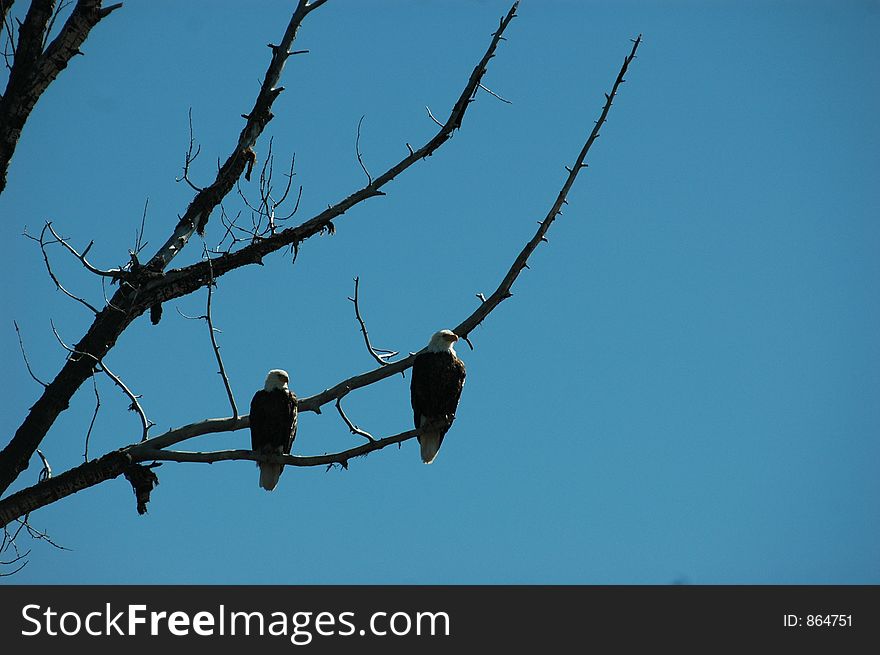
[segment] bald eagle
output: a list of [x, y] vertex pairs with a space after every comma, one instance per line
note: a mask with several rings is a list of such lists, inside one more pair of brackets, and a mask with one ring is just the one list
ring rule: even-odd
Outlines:
[[436, 456], [442, 443], [444, 436], [452, 424], [465, 380], [466, 372], [464, 363], [459, 359], [452, 345], [460, 338], [450, 330], [441, 330], [432, 335], [426, 350], [417, 355], [413, 364], [411, 384], [411, 402], [414, 413], [414, 423], [416, 428], [431, 426], [418, 436], [422, 461], [427, 464], [432, 463]]
[[[259, 454], [289, 454], [296, 434], [297, 426], [297, 397], [288, 388], [289, 375], [285, 370], [275, 369], [268, 372], [263, 390], [257, 391], [253, 397], [250, 406], [250, 425], [252, 449]], [[261, 462], [257, 462], [260, 471], [259, 482], [260, 487], [268, 491], [273, 490], [277, 484], [284, 467], [280, 464]]]

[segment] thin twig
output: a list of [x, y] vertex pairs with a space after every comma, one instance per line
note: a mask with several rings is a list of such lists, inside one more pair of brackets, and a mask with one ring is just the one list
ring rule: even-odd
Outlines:
[[189, 143], [187, 151], [185, 155], [185, 162], [182, 177], [174, 179], [176, 182], [185, 181], [188, 185], [192, 189], [198, 193], [204, 190], [192, 182], [189, 177], [189, 172], [190, 166], [200, 154], [200, 144], [197, 146], [195, 154], [193, 154], [194, 136], [192, 114], [191, 106], [188, 111], [189, 137]]
[[[285, 190], [281, 197], [277, 202], [277, 207], [284, 203], [289, 193], [292, 184], [292, 180], [295, 175], [294, 169], [295, 165], [295, 153], [291, 158], [291, 162], [289, 172], [285, 176], [288, 180]], [[300, 195], [302, 191], [302, 187], [300, 187]], [[294, 211], [290, 216], [297, 210], [295, 208]], [[298, 200], [297, 202], [297, 208], [298, 206]]]
[[43, 37], [43, 49], [45, 49], [55, 23], [58, 17], [63, 10], [71, 4], [73, 0], [67, 0], [69, 1], [60, 3], [54, 12], [46, 27]]
[[132, 392], [119, 377], [114, 374], [106, 365], [103, 360], [89, 353], [72, 348], [63, 341], [54, 325], [54, 322], [50, 320], [50, 324], [56, 338], [60, 345], [72, 355], [76, 355], [80, 357], [87, 357], [91, 359], [95, 362], [95, 369], [104, 372], [123, 392], [131, 401], [130, 410], [137, 412], [142, 424], [142, 441], [148, 440], [148, 430], [155, 424], [148, 419], [139, 401], [139, 397]]
[[365, 115], [362, 115], [358, 123], [357, 129], [356, 142], [356, 151], [357, 159], [361, 167], [368, 179], [368, 186], [372, 186], [372, 177], [368, 171], [363, 161], [359, 146], [359, 144], [361, 133], [361, 128]]
[[5, 36], [3, 54], [6, 68], [11, 71], [15, 53], [16, 41], [14, 27], [13, 23], [7, 13], [11, 7], [11, 2], [0, 2], [0, 17], [2, 24], [0, 27]]
[[143, 241], [145, 227], [145, 223], [147, 215], [149, 203], [149, 197], [147, 197], [145, 201], [140, 228], [136, 233], [135, 247], [133, 253], [138, 256], [142, 250], [148, 243]]
[[[370, 187], [359, 190], [300, 225], [212, 261], [214, 279], [239, 266], [260, 262], [265, 255], [286, 246], [295, 246], [310, 237], [330, 229], [331, 221], [365, 199], [384, 194], [378, 190], [416, 162], [431, 155], [461, 127], [464, 116], [501, 38], [501, 33], [513, 17], [518, 3], [514, 3], [507, 17], [503, 19], [486, 53], [474, 69], [468, 82], [445, 123], [434, 137], [375, 179]], [[164, 271], [172, 259], [181, 251], [195, 231], [202, 232], [212, 210], [232, 186], [231, 182], [243, 171], [242, 149], [252, 144], [270, 117], [268, 110], [282, 88], [276, 85], [289, 45], [305, 13], [318, 6], [318, 1], [309, 6], [304, 0], [300, 1], [281, 46], [273, 52], [273, 58], [254, 110], [246, 116], [248, 121], [236, 148], [221, 169], [222, 173], [212, 187], [206, 188], [210, 196], [197, 196], [179, 222], [174, 232], [147, 266], [157, 272]], [[165, 301], [191, 293], [202, 286], [208, 274], [207, 263], [198, 264], [167, 272], [164, 277], [147, 281], [137, 289], [139, 295], [132, 294], [113, 299], [132, 316], [144, 312], [142, 307], [151, 307], [159, 297]], [[119, 454], [110, 453], [97, 464], [90, 462], [77, 467], [92, 472], [104, 467], [108, 474], [119, 475], [119, 467], [128, 465]], [[127, 324], [117, 326], [105, 321], [97, 322], [89, 332], [108, 327], [107, 351]], [[380, 370], [374, 379], [382, 379], [411, 365], [413, 355]], [[71, 393], [84, 381], [84, 372], [65, 365], [64, 373], [71, 371], [72, 378]], [[41, 408], [51, 402], [69, 400], [69, 394], [57, 393], [42, 396], [38, 401]], [[10, 510], [20, 500], [10, 501], [12, 497], [0, 500], [4, 525], [8, 520]], [[239, 429], [247, 424], [247, 417], [222, 423], [229, 429]], [[359, 453], [370, 452], [388, 442], [378, 439], [379, 446], [365, 443]], [[417, 431], [396, 435], [397, 442], [415, 436]], [[312, 411], [317, 411], [321, 404], [316, 396], [313, 401]], [[25, 422], [18, 432], [32, 427], [33, 421]], [[217, 424], [211, 424], [210, 429], [200, 427], [196, 430], [216, 431]], [[359, 383], [375, 373], [356, 377]], [[36, 431], [44, 435], [47, 429], [36, 425]], [[358, 453], [346, 452], [338, 455], [344, 458]], [[17, 432], [14, 438], [20, 441], [24, 438]], [[179, 438], [184, 432], [176, 432], [173, 438]], [[5, 489], [8, 482], [5, 478], [1, 481]], [[94, 479], [85, 486], [97, 483]], [[57, 410], [49, 418], [57, 416]]]
[[139, 401], [140, 396], [133, 394], [129, 388], [123, 383], [121, 379], [109, 370], [103, 360], [99, 360], [93, 356], [87, 353], [80, 353], [94, 358], [101, 369], [125, 394], [131, 401], [129, 409], [137, 413], [142, 423], [142, 440], [148, 439], [148, 433], [150, 428], [155, 424], [148, 419]]
[[47, 223], [41, 232], [39, 239], [25, 233], [26, 237], [38, 242], [40, 246], [47, 271], [56, 288], [72, 299], [82, 304], [89, 309], [95, 314], [99, 314], [99, 310], [85, 300], [71, 293], [65, 289], [53, 272], [46, 249], [45, 233], [50, 224]]
[[[303, 187], [304, 186], [300, 185], [296, 201], [293, 209], [290, 213], [283, 217], [276, 218], [279, 222], [285, 221], [293, 217], [296, 213], [299, 207], [303, 192]], [[288, 192], [285, 192], [284, 197], [286, 198]], [[284, 201], [283, 197], [279, 204]]]
[[219, 369], [232, 411], [234, 418], [238, 418], [239, 414], [229, 380], [225, 370], [219, 347], [215, 335], [215, 330], [212, 319], [212, 289], [214, 285], [213, 274], [210, 257], [206, 249], [204, 255], [208, 261], [211, 274], [209, 278], [207, 286], [208, 292], [205, 318], [208, 326], [211, 343], [218, 363]]
[[57, 549], [62, 550], [69, 551], [70, 549], [55, 543], [48, 535], [45, 531], [40, 531], [30, 525], [30, 524], [26, 517], [25, 519], [20, 521], [27, 531], [30, 537], [36, 540], [41, 540], [45, 541]]
[[84, 452], [84, 461], [88, 462], [88, 451], [90, 438], [101, 404], [100, 397], [95, 377], [93, 373], [92, 378], [94, 391], [96, 399], [96, 405], [86, 434]]
[[80, 261], [87, 270], [99, 276], [117, 279], [123, 276], [123, 272], [118, 269], [103, 270], [91, 265], [85, 257], [94, 244], [91, 240], [81, 255], [80, 253], [69, 244], [66, 239], [57, 234], [52, 226], [52, 222], [47, 222], [46, 226], [58, 243], [63, 246]]
[[438, 120], [436, 118], [433, 114], [428, 106], [425, 107], [425, 108], [429, 117], [430, 117], [433, 122], [442, 128], [445, 126]]
[[360, 326], [364, 341], [369, 353], [380, 365], [384, 366], [389, 364], [389, 359], [399, 354], [399, 352], [384, 349], [376, 348], [371, 344], [365, 322], [360, 314], [359, 305], [359, 277], [354, 277], [354, 297], [347, 298], [353, 303], [356, 318]]
[[107, 298], [106, 287], [106, 277], [101, 277], [102, 290], [102, 294], [106, 306], [118, 312], [124, 312], [124, 310], [119, 307], [115, 305]]
[[336, 400], [336, 408], [341, 417], [352, 434], [356, 434], [364, 437], [371, 442], [376, 442], [375, 438], [369, 433], [359, 428], [350, 421], [341, 406], [341, 400], [349, 392], [347, 391]]
[[14, 559], [7, 561], [0, 561], [0, 566], [4, 566], [13, 564], [19, 561], [22, 561], [21, 565], [9, 572], [0, 572], [0, 577], [8, 577], [14, 575], [23, 569], [28, 564], [28, 560], [26, 559], [30, 552], [29, 550], [23, 554], [18, 554]]
[[18, 337], [18, 338], [22, 355], [28, 371], [30, 375], [37, 383], [41, 384], [44, 388], [48, 386], [47, 384], [36, 377], [31, 368], [23, 343], [19, 327], [14, 319], [13, 323]]
[[[584, 160], [590, 148], [599, 134], [599, 130], [604, 123], [628, 67], [634, 58], [641, 39], [640, 35], [634, 42], [631, 52], [626, 58], [614, 83], [610, 94], [606, 94], [606, 101], [599, 118], [579, 154], [553, 204], [545, 219], [539, 222], [538, 230], [515, 259], [507, 274], [492, 294], [487, 298], [482, 294], [477, 294], [481, 301], [477, 309], [453, 329], [454, 333], [469, 343], [468, 336], [501, 302], [512, 296], [511, 289], [513, 284], [522, 270], [527, 267], [527, 260], [541, 242], [546, 241], [546, 234], [562, 206], [579, 172], [583, 167]], [[322, 406], [350, 390], [367, 386], [405, 370], [411, 366], [417, 353], [413, 353], [407, 357], [365, 373], [348, 378], [317, 394], [299, 399], [298, 406], [300, 412], [311, 411], [319, 413]]]
[[488, 93], [499, 100], [507, 104], [512, 104], [512, 102], [502, 97], [481, 83], [480, 82], [479, 88], [481, 88]]
[[[303, 189], [300, 185], [296, 203], [292, 210], [285, 216], [278, 216], [276, 212], [286, 201], [292, 187], [292, 181], [296, 174], [294, 170], [295, 164], [295, 155], [291, 157], [291, 161], [288, 172], [283, 175], [287, 180], [281, 197], [276, 200], [273, 196], [273, 181], [274, 167], [273, 138], [269, 139], [268, 152], [261, 168], [259, 184], [260, 201], [258, 205], [253, 204], [245, 194], [239, 181], [235, 182], [238, 194], [252, 213], [252, 220], [253, 226], [251, 230], [246, 230], [233, 224], [229, 224], [224, 220], [224, 213], [221, 213], [221, 219], [226, 231], [218, 246], [224, 242], [234, 228], [249, 236], [252, 242], [264, 237], [276, 234], [278, 224], [289, 220], [298, 210]], [[262, 220], [264, 216], [267, 220], [267, 228], [262, 228]], [[234, 238], [230, 248], [237, 242], [248, 240]]]
[[42, 462], [43, 466], [39, 474], [38, 478], [40, 482], [50, 479], [52, 476], [52, 468], [47, 459], [40, 449], [37, 449], [36, 451]]
[[[453, 133], [460, 128], [472, 99], [500, 42], [502, 33], [516, 15], [518, 2], [514, 2], [508, 14], [503, 18], [486, 51], [472, 71], [468, 81], [450, 113], [449, 117], [432, 138], [374, 179], [371, 184], [356, 191], [296, 227], [287, 228], [218, 259], [214, 263], [214, 273], [215, 279], [230, 271], [246, 265], [260, 263], [266, 255], [283, 247], [297, 246], [308, 238], [334, 229], [332, 221], [356, 205], [370, 198], [385, 195], [381, 189], [414, 164], [430, 156], [452, 137]], [[183, 296], [201, 287], [207, 274], [205, 262], [199, 262], [185, 267], [168, 271], [162, 279], [146, 285], [145, 293], [161, 294], [165, 300]]]
[[565, 167], [569, 172], [553, 204], [532, 238], [524, 247], [495, 291], [466, 319], [453, 330], [459, 337], [465, 337], [482, 322], [494, 308], [504, 300], [512, 296], [511, 289], [514, 282], [523, 269], [528, 267], [528, 259], [537, 247], [543, 242], [547, 242], [546, 235], [555, 218], [561, 214], [562, 205], [567, 203], [566, 198], [580, 171], [586, 167], [585, 159], [591, 147], [599, 135], [599, 131], [604, 124], [620, 85], [624, 82], [624, 77], [629, 65], [635, 57], [638, 48], [641, 42], [641, 35], [634, 40], [630, 54], [626, 57], [609, 93], [605, 94], [606, 100], [599, 117], [579, 153], [572, 167]]

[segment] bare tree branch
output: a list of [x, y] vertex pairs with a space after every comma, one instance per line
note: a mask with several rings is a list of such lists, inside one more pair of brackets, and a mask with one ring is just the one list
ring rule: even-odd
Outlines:
[[[8, 577], [14, 575], [23, 569], [28, 563], [27, 557], [30, 553], [30, 549], [24, 553], [17, 553], [12, 560], [0, 560], [0, 566], [8, 566], [16, 563], [20, 561], [21, 563], [19, 566], [12, 570], [7, 572], [0, 572], [0, 577]], [[10, 538], [8, 543], [14, 543], [14, 541]], [[1, 549], [0, 552], [4, 552]]]
[[[332, 220], [366, 199], [383, 195], [381, 188], [390, 182], [416, 162], [430, 156], [460, 128], [467, 109], [486, 71], [488, 63], [493, 57], [504, 30], [514, 18], [518, 2], [515, 2], [495, 33], [487, 50], [472, 72], [467, 84], [455, 104], [447, 120], [433, 137], [417, 150], [413, 151], [366, 186], [362, 188], [296, 227], [288, 228], [233, 252], [223, 254], [211, 261], [215, 278], [242, 266], [261, 263], [266, 255], [287, 246], [297, 246], [307, 239], [326, 230], [334, 231]], [[145, 284], [143, 291], [146, 298], [151, 299], [158, 296], [164, 301], [186, 295], [203, 285], [208, 273], [207, 263], [202, 261], [183, 268], [170, 270], [163, 276]]]
[[[546, 240], [546, 234], [555, 219], [561, 212], [561, 206], [566, 203], [566, 198], [580, 170], [585, 166], [584, 161], [604, 122], [630, 63], [634, 59], [641, 40], [641, 35], [634, 42], [631, 53], [626, 57], [603, 107], [600, 116], [577, 157], [550, 210], [544, 219], [540, 221], [538, 230], [515, 259], [508, 272], [494, 292], [487, 298], [478, 293], [482, 301], [474, 312], [452, 330], [465, 341], [471, 332], [503, 301], [512, 296], [511, 289], [520, 272], [528, 266], [528, 259], [540, 243]], [[415, 354], [360, 375], [353, 376], [320, 393], [298, 400], [299, 411], [313, 411], [319, 413], [321, 406], [343, 396], [352, 390], [372, 384], [409, 368], [416, 357]]]
[[155, 424], [148, 419], [139, 401], [139, 396], [135, 395], [122, 380], [107, 367], [104, 361], [95, 357], [89, 353], [79, 351], [69, 346], [63, 341], [53, 323], [52, 324], [52, 329], [55, 336], [60, 345], [72, 355], [82, 358], [90, 359], [94, 362], [93, 369], [105, 373], [124, 394], [128, 397], [131, 402], [129, 409], [137, 413], [140, 419], [143, 428], [142, 435], [142, 440], [148, 440], [148, 430]]
[[442, 128], [443, 128], [443, 124], [435, 117], [428, 106], [425, 107], [428, 115], [434, 123]]
[[284, 455], [267, 455], [259, 454], [252, 450], [232, 450], [205, 452], [196, 452], [157, 450], [140, 450], [137, 456], [147, 460], [204, 463], [213, 463], [221, 461], [265, 461], [299, 467], [323, 466], [335, 463], [347, 465], [348, 461], [353, 458], [363, 456], [391, 445], [402, 443], [417, 436], [420, 431], [413, 429], [380, 439], [375, 439], [360, 446], [336, 453], [321, 455], [306, 456]]
[[[214, 327], [212, 317], [212, 289], [215, 285], [212, 275], [207, 286], [208, 293], [205, 318], [208, 326], [210, 338], [213, 350], [218, 363], [219, 373], [222, 379], [230, 404], [234, 418], [238, 418], [238, 411], [229, 380], [225, 370], [219, 347], [216, 340]], [[208, 258], [207, 250], [205, 250], [205, 257]]]
[[[485, 54], [475, 69], [443, 128], [427, 143], [374, 180], [372, 184], [356, 192], [297, 227], [287, 229], [233, 252], [214, 258], [210, 264], [203, 262], [162, 274], [163, 270], [187, 243], [198, 227], [204, 228], [211, 212], [233, 186], [246, 165], [244, 150], [252, 146], [271, 117], [270, 106], [283, 89], [276, 86], [297, 30], [305, 16], [323, 3], [299, 1], [280, 45], [272, 48], [272, 58], [253, 109], [246, 117], [246, 124], [232, 153], [221, 168], [216, 180], [193, 199], [171, 236], [146, 265], [137, 267], [127, 286], [122, 284], [74, 349], [101, 360], [115, 344], [117, 339], [133, 320], [159, 303], [191, 293], [205, 284], [213, 272], [214, 280], [234, 268], [260, 262], [264, 255], [287, 246], [297, 247], [305, 239], [332, 228], [331, 220], [366, 198], [383, 195], [379, 189], [417, 161], [430, 155], [451, 137], [454, 130], [460, 127], [465, 113], [501, 37], [501, 33], [515, 15], [516, 2], [502, 21]], [[27, 466], [33, 453], [58, 416], [67, 406], [74, 393], [90, 375], [93, 365], [84, 358], [69, 358], [62, 369], [37, 400], [9, 443], [0, 452], [0, 495]]]
[[12, 71], [12, 63], [14, 60], [16, 40], [14, 26], [12, 22], [7, 15], [15, 0], [0, 0], [0, 31], [3, 37], [3, 51], [4, 63], [7, 70]]
[[372, 185], [372, 178], [365, 165], [363, 161], [359, 146], [361, 131], [361, 127], [365, 117], [366, 116], [362, 115], [358, 123], [357, 129], [356, 140], [355, 147], [356, 145], [356, 151], [357, 159], [360, 165], [368, 180], [368, 186]]
[[308, 5], [305, 0], [299, 1], [279, 45], [271, 46], [272, 57], [252, 111], [242, 116], [247, 120], [232, 151], [220, 169], [214, 182], [196, 194], [171, 236], [159, 249], [147, 265], [151, 269], [161, 271], [177, 256], [195, 232], [203, 235], [210, 216], [214, 209], [231, 190], [244, 171], [248, 161], [247, 151], [252, 148], [272, 117], [271, 105], [284, 89], [277, 85], [287, 59], [290, 55], [290, 48], [304, 19], [318, 4]]
[[[0, 194], [5, 189], [8, 169], [23, 128], [39, 98], [75, 55], [82, 54], [79, 48], [97, 23], [117, 8], [122, 7], [120, 3], [102, 9], [102, 0], [79, 0], [56, 38], [44, 49], [53, 20], [55, 0], [33, 0], [20, 28], [18, 41], [6, 88], [0, 99]], [[4, 2], [1, 17], [6, 21], [9, 5]]]
[[95, 409], [92, 416], [86, 435], [85, 440], [84, 452], [83, 456], [85, 461], [88, 462], [88, 452], [90, 437], [100, 409], [101, 403], [96, 379], [93, 374], [92, 378], [94, 393], [95, 393], [96, 401]]
[[45, 226], [51, 233], [57, 242], [63, 246], [80, 261], [87, 270], [97, 275], [114, 279], [119, 279], [125, 276], [124, 271], [117, 269], [105, 270], [99, 269], [90, 264], [86, 258], [87, 254], [94, 244], [94, 241], [90, 241], [88, 245], [81, 254], [68, 243], [66, 239], [58, 235], [52, 226], [52, 222], [47, 222]]
[[69, 292], [59, 281], [53, 270], [46, 250], [46, 246], [55, 242], [47, 242], [45, 239], [45, 233], [47, 229], [51, 229], [51, 225], [48, 221], [41, 231], [39, 238], [30, 235], [25, 233], [26, 237], [37, 242], [40, 247], [48, 274], [58, 290], [62, 292], [70, 298], [80, 303], [89, 309], [95, 314], [99, 314], [99, 310], [85, 300]]
[[147, 244], [147, 243], [143, 241], [145, 225], [149, 204], [149, 196], [145, 201], [140, 228], [135, 234], [135, 246], [133, 251], [134, 255], [139, 255], [141, 251]]
[[148, 439], [149, 429], [155, 424], [148, 419], [139, 401], [139, 396], [135, 395], [125, 384], [125, 383], [108, 368], [103, 360], [96, 360], [100, 370], [106, 374], [123, 392], [131, 401], [129, 409], [137, 413], [142, 425], [142, 440]]
[[14, 325], [18, 338], [22, 355], [28, 372], [33, 379], [39, 384], [43, 386], [44, 388], [48, 386], [48, 384], [38, 379], [33, 372], [30, 365], [23, 343], [19, 327], [16, 321], [13, 321]]
[[0, 29], [6, 31], [10, 41], [12, 41], [14, 47], [14, 40], [11, 26], [8, 27], [7, 18], [8, 13], [14, 3], [14, 0], [0, 0]]
[[574, 166], [567, 168], [569, 174], [545, 218], [540, 222], [537, 232], [521, 251], [498, 287], [478, 308], [475, 312], [453, 330], [459, 337], [465, 337], [482, 322], [494, 308], [504, 300], [511, 297], [511, 287], [521, 272], [526, 266], [529, 258], [539, 244], [546, 241], [546, 234], [556, 217], [561, 214], [562, 205], [566, 203], [567, 196], [581, 169], [587, 166], [584, 162], [591, 147], [597, 138], [610, 110], [611, 106], [630, 64], [635, 57], [641, 41], [641, 34], [634, 41], [630, 54], [625, 58], [621, 68], [612, 86], [611, 92], [605, 96], [606, 100], [599, 117], [577, 157]]
[[389, 363], [389, 359], [399, 354], [400, 352], [376, 348], [371, 344], [365, 322], [360, 314], [359, 303], [359, 277], [354, 277], [354, 297], [347, 298], [354, 304], [355, 316], [359, 324], [368, 352], [380, 365], [384, 366]]
[[[366, 444], [337, 453], [314, 456], [273, 456], [259, 455], [250, 450], [233, 450], [209, 452], [190, 452], [167, 450], [172, 446], [187, 439], [206, 434], [242, 429], [249, 425], [249, 417], [245, 416], [200, 421], [113, 452], [0, 500], [0, 525], [4, 526], [33, 510], [87, 487], [121, 475], [140, 463], [150, 461], [209, 462], [234, 460], [271, 461], [293, 466], [340, 465], [347, 467], [348, 460], [415, 437], [419, 431], [411, 430], [378, 440], [353, 425], [342, 409], [340, 400], [354, 389], [379, 381], [411, 366], [416, 354], [411, 354], [404, 359], [348, 379], [318, 394], [299, 400], [300, 411], [319, 411], [323, 404], [335, 400], [337, 409], [350, 430], [367, 438]], [[600, 117], [580, 152], [550, 210], [533, 236], [515, 259], [512, 266], [493, 294], [487, 297], [480, 295], [481, 305], [454, 330], [463, 339], [504, 300], [510, 297], [512, 285], [539, 244], [546, 241], [546, 234], [561, 209], [591, 146], [599, 134], [630, 62], [634, 59], [641, 37], [635, 39], [631, 54], [626, 58], [603, 108]], [[361, 192], [361, 199], [375, 195], [380, 185], [392, 179], [396, 172], [394, 167], [345, 201]], [[468, 95], [462, 94], [461, 113], [452, 115], [446, 125], [459, 124], [465, 108], [479, 84], [480, 72]], [[193, 266], [207, 266], [207, 275], [200, 283], [210, 285], [215, 280], [216, 263], [225, 261], [224, 256]], [[94, 360], [90, 367], [103, 366], [96, 356], [77, 349], [69, 349], [79, 357], [70, 359], [84, 360], [86, 354]], [[323, 230], [330, 223], [325, 211], [293, 230], [320, 224], [312, 222], [323, 216]], [[136, 288], [132, 295], [140, 294], [155, 302], [145, 290], [153, 282], [146, 282], [143, 286]], [[411, 155], [419, 155], [432, 145], [432, 141]], [[495, 34], [494, 45], [500, 37], [500, 30]], [[128, 307], [143, 300], [135, 298]], [[110, 317], [105, 307], [102, 317]], [[286, 230], [267, 241], [290, 231]], [[256, 243], [241, 250], [252, 248]]]
[[[341, 409], [341, 399], [353, 390], [372, 384], [409, 368], [418, 353], [414, 353], [401, 360], [383, 365], [369, 372], [351, 377], [315, 395], [298, 400], [299, 412], [312, 411], [320, 414], [322, 405], [335, 400], [338, 411], [352, 432], [373, 439], [358, 447], [338, 453], [319, 456], [263, 456], [248, 450], [236, 450], [209, 452], [187, 452], [166, 450], [171, 446], [191, 438], [212, 433], [240, 430], [249, 426], [249, 416], [205, 420], [176, 429], [159, 436], [108, 454], [101, 458], [70, 470], [53, 479], [26, 489], [0, 500], [0, 525], [4, 526], [17, 517], [87, 487], [118, 476], [132, 463], [152, 460], [209, 463], [232, 460], [270, 461], [296, 466], [307, 466], [339, 464], [346, 466], [350, 458], [369, 453], [395, 443], [400, 443], [417, 435], [419, 430], [412, 430], [382, 439], [375, 439], [352, 424]], [[504, 300], [512, 296], [510, 291], [518, 275], [527, 265], [528, 259], [540, 243], [546, 241], [546, 234], [561, 209], [591, 146], [599, 134], [628, 67], [634, 57], [641, 40], [638, 36], [630, 54], [626, 57], [600, 115], [572, 167], [566, 167], [569, 173], [546, 217], [539, 224], [538, 230], [521, 251], [495, 291], [488, 298], [478, 293], [481, 305], [453, 330], [458, 336], [464, 338]]]
[[481, 83], [479, 87], [497, 99], [507, 104], [512, 104], [511, 101], [504, 98], [493, 91]]
[[[100, 360], [107, 354], [121, 334], [134, 319], [161, 301], [157, 294], [144, 305], [136, 303], [143, 295], [140, 286], [159, 274], [186, 244], [196, 227], [205, 225], [209, 214], [227, 193], [241, 173], [246, 162], [240, 154], [254, 143], [271, 117], [270, 107], [283, 88], [276, 86], [296, 33], [304, 17], [319, 5], [299, 0], [280, 46], [275, 48], [264, 80], [237, 144], [214, 183], [196, 195], [171, 236], [146, 266], [138, 266], [130, 286], [121, 285], [109, 303], [98, 315], [85, 335], [76, 345], [76, 350]], [[94, 365], [83, 358], [70, 358], [36, 401], [10, 441], [0, 452], [0, 495], [26, 469], [33, 453], [60, 413], [67, 408], [71, 397], [90, 375]], [[2, 161], [7, 154], [4, 135], [0, 134], [0, 176], [7, 170]], [[8, 125], [4, 113], [11, 98], [7, 88], [0, 111], [0, 125]], [[72, 22], [80, 5], [100, 6], [100, 0], [81, 0], [67, 24]], [[105, 16], [111, 9], [102, 10]]]
[[54, 11], [50, 20], [49, 21], [44, 33], [43, 38], [42, 48], [45, 48], [46, 45], [54, 27], [54, 25], [63, 10], [71, 4], [73, 0], [68, 0], [65, 2], [61, 2]]
[[185, 154], [185, 161], [182, 176], [175, 179], [176, 182], [185, 181], [192, 189], [198, 193], [203, 191], [203, 189], [195, 185], [191, 180], [189, 176], [190, 165], [193, 163], [200, 153], [201, 148], [200, 145], [196, 148], [196, 152], [193, 154], [194, 138], [192, 115], [192, 108], [190, 107], [188, 111], [189, 137], [189, 143], [187, 151]]
[[52, 469], [47, 459], [40, 449], [37, 449], [37, 453], [41, 460], [43, 464], [43, 468], [41, 470], [38, 478], [40, 482], [42, 482], [52, 477]]
[[364, 437], [371, 442], [376, 442], [375, 438], [369, 433], [363, 430], [362, 430], [352, 423], [345, 413], [341, 406], [342, 397], [348, 393], [346, 390], [346, 393], [336, 399], [336, 408], [341, 417], [352, 434], [356, 434]]

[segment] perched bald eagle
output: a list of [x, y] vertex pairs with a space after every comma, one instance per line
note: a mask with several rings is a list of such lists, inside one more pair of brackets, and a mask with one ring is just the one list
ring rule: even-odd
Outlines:
[[[268, 372], [263, 390], [257, 391], [253, 397], [250, 406], [250, 425], [252, 449], [258, 453], [267, 454], [289, 454], [296, 434], [297, 426], [297, 397], [288, 388], [289, 375], [285, 370], [275, 369]], [[261, 462], [257, 462], [260, 471], [259, 486], [268, 491], [273, 490], [277, 484], [284, 467], [280, 464]]]
[[412, 368], [411, 391], [411, 402], [414, 413], [414, 422], [416, 429], [426, 425], [430, 426], [430, 430], [422, 433], [418, 436], [422, 461], [427, 464], [433, 462], [443, 441], [444, 436], [452, 424], [465, 380], [466, 372], [464, 363], [458, 358], [453, 347], [459, 337], [450, 330], [440, 330], [432, 336], [425, 351], [417, 355]]

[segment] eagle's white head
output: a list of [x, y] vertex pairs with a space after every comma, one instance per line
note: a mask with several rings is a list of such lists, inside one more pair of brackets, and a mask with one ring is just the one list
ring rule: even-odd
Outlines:
[[270, 391], [277, 389], [284, 390], [288, 390], [289, 375], [285, 370], [277, 369], [273, 369], [268, 372], [263, 390]]
[[455, 355], [453, 345], [459, 338], [455, 333], [447, 329], [443, 329], [433, 334], [426, 349], [430, 352], [438, 353], [449, 352]]

